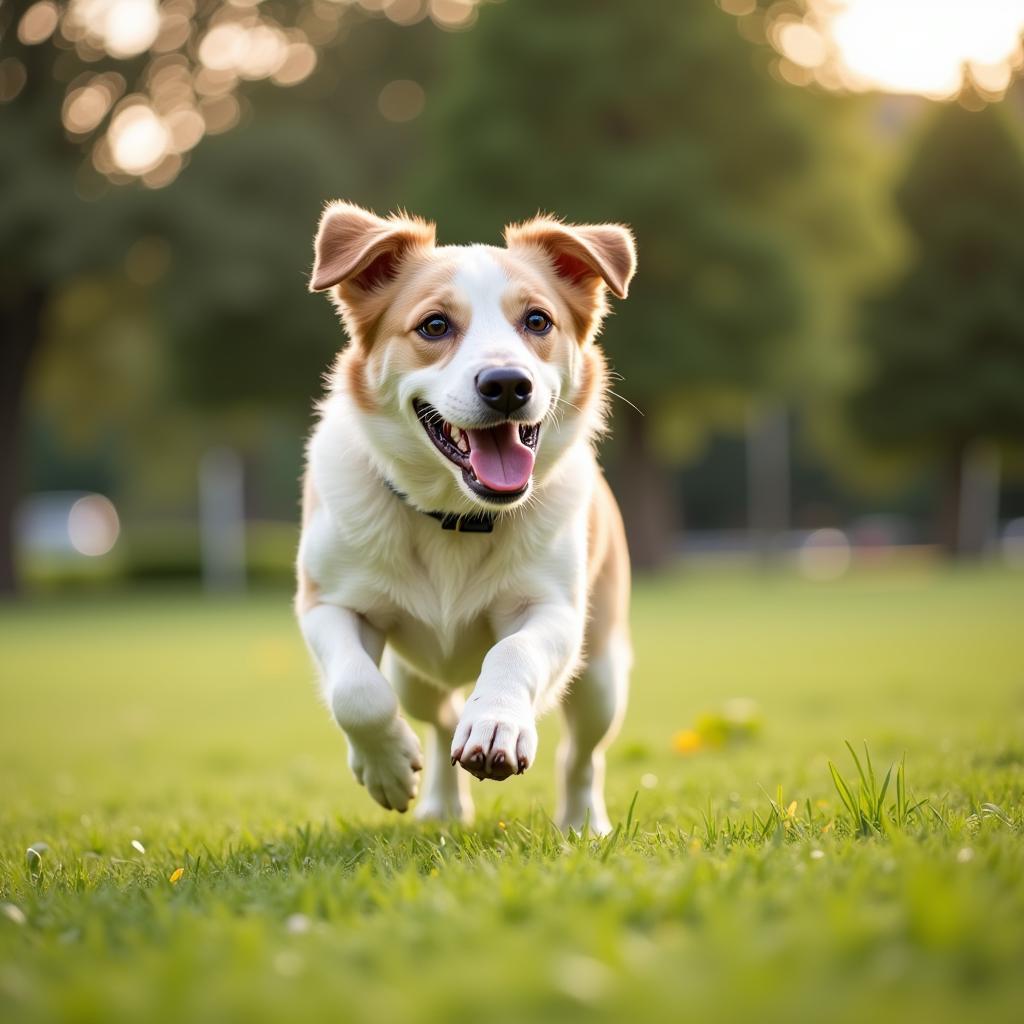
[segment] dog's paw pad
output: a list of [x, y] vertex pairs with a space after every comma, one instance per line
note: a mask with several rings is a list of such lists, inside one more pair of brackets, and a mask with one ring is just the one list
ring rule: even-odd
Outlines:
[[532, 709], [527, 707], [512, 712], [506, 707], [488, 708], [484, 702], [468, 704], [453, 737], [452, 760], [479, 779], [503, 780], [515, 774], [520, 774], [528, 768], [536, 751], [537, 738]]

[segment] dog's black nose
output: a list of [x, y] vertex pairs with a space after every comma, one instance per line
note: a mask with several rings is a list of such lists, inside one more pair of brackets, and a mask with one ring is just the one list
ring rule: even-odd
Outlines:
[[533, 385], [532, 379], [526, 368], [514, 367], [494, 367], [481, 371], [476, 378], [477, 390], [484, 402], [492, 408], [507, 415], [525, 405], [532, 395]]

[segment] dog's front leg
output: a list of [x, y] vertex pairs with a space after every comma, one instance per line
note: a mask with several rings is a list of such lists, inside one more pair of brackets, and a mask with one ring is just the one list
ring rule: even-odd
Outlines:
[[302, 632], [320, 670], [326, 700], [349, 743], [349, 764], [358, 781], [365, 786], [373, 798], [385, 808], [404, 812], [417, 793], [418, 774], [422, 767], [422, 753], [417, 737], [399, 713], [396, 695], [378, 668], [384, 644], [384, 637], [361, 616], [351, 610], [327, 604], [317, 604], [301, 615]]
[[567, 603], [532, 605], [498, 632], [502, 637], [485, 656], [477, 684], [466, 703], [454, 735], [451, 757], [479, 779], [490, 778], [498, 781], [525, 771], [533, 762], [537, 747], [536, 719], [538, 706], [569, 681], [578, 664], [583, 644], [584, 612]]

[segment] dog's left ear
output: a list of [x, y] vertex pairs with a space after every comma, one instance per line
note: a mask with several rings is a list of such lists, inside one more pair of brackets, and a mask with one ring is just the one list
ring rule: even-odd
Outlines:
[[539, 216], [521, 224], [506, 226], [504, 234], [507, 247], [528, 246], [541, 249], [550, 259], [557, 274], [571, 285], [596, 285], [602, 282], [617, 298], [625, 298], [636, 267], [636, 250], [633, 235], [627, 227], [617, 224], [581, 225], [567, 224], [550, 217]]

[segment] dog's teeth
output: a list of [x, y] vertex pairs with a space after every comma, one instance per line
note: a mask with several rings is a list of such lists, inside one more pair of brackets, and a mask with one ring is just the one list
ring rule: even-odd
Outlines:
[[459, 450], [466, 454], [469, 450], [469, 446], [464, 434], [458, 427], [452, 427], [451, 432], [451, 439]]

